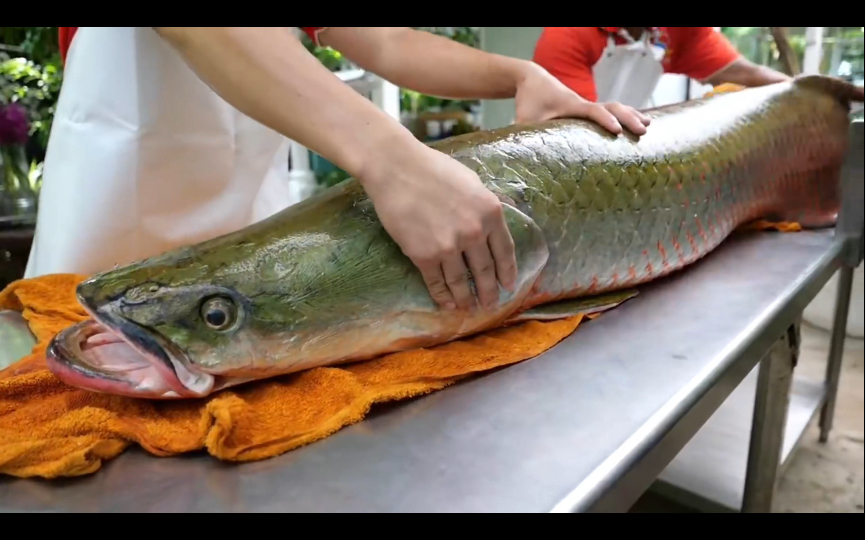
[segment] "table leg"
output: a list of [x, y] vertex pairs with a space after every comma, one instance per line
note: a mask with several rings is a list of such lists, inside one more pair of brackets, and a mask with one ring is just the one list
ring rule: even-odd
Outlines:
[[843, 355], [853, 278], [854, 268], [846, 265], [840, 270], [835, 307], [835, 311], [825, 381], [825, 402], [822, 408], [819, 422], [820, 430], [820, 442], [826, 443], [832, 426], [842, 365]]
[[742, 511], [748, 513], [770, 513], [772, 506], [772, 502], [777, 480], [777, 471], [780, 463], [793, 374], [794, 355], [792, 351], [792, 332], [786, 331], [776, 342], [760, 363], [752, 425]]

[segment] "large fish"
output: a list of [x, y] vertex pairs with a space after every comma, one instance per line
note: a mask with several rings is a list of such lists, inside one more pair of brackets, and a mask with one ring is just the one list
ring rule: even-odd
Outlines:
[[242, 230], [94, 276], [78, 285], [78, 299], [94, 318], [58, 333], [48, 351], [49, 368], [66, 383], [89, 390], [147, 398], [194, 398], [249, 381], [441, 343], [517, 321], [554, 318], [610, 308], [635, 295], [634, 287], [689, 265], [712, 251], [739, 225], [761, 218], [795, 221], [808, 228], [833, 226], [840, 206], [838, 178], [848, 143], [850, 101], [863, 101], [863, 89], [824, 76], [805, 76], [796, 80], [649, 110], [652, 121], [645, 136], [614, 135], [584, 120], [557, 120], [453, 137], [432, 145], [474, 170], [503, 203], [516, 248], [518, 278], [512, 294], [502, 289], [495, 310], [455, 312], [437, 309], [415, 267], [384, 230], [358, 181], [351, 179]]

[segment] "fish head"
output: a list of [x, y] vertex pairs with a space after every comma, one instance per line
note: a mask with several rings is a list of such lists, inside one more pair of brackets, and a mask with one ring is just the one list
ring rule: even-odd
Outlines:
[[493, 312], [455, 312], [439, 309], [427, 291], [422, 275], [382, 227], [369, 203], [348, 190], [337, 189], [235, 233], [93, 276], [77, 286], [77, 299], [93, 318], [60, 332], [53, 340], [47, 354], [50, 369], [68, 384], [94, 391], [155, 399], [197, 398], [236, 384], [317, 367], [372, 358], [390, 352], [433, 345], [467, 334], [505, 318], [520, 304], [543, 268], [549, 254], [542, 232], [532, 220], [512, 207], [506, 210], [507, 220], [515, 241], [519, 275], [514, 292], [501, 291], [499, 308]]
[[79, 284], [76, 291], [78, 301], [93, 318], [59, 332], [49, 346], [47, 357], [50, 369], [68, 382], [87, 389], [134, 397], [169, 398], [206, 396], [221, 385], [217, 375], [203, 368], [209, 358], [237, 357], [246, 353], [246, 345], [252, 341], [247, 323], [252, 303], [244, 293], [229, 285], [209, 280], [201, 266], [192, 262], [178, 265], [178, 257], [173, 261], [147, 261], [93, 276]]

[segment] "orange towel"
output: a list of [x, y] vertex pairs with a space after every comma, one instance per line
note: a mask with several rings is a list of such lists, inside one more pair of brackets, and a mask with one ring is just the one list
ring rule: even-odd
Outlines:
[[21, 310], [39, 340], [32, 354], [0, 372], [0, 473], [23, 477], [34, 476], [50, 477], [82, 475], [97, 471], [103, 461], [115, 457], [134, 441], [155, 455], [167, 456], [206, 448], [211, 455], [224, 460], [245, 461], [271, 457], [323, 438], [345, 426], [362, 420], [373, 403], [408, 398], [440, 389], [466, 376], [537, 356], [570, 334], [582, 320], [580, 316], [553, 322], [531, 322], [426, 350], [398, 353], [340, 368], [321, 368], [224, 391], [209, 398], [179, 402], [157, 402], [91, 393], [66, 386], [45, 368], [44, 352], [50, 339], [60, 329], [87, 318], [74, 299], [73, 289], [84, 276], [55, 275], [15, 282], [0, 294], [0, 308]]
[[[39, 341], [30, 355], [0, 372], [0, 473], [20, 477], [53, 477], [82, 475], [97, 472], [103, 461], [116, 457], [134, 442], [156, 456], [168, 456], [204, 449], [216, 458], [232, 461], [249, 461], [272, 457], [325, 437], [364, 418], [372, 404], [417, 396], [443, 388], [468, 376], [535, 357], [572, 333], [582, 321], [582, 316], [552, 322], [529, 322], [433, 348], [403, 352], [338, 368], [320, 368], [238, 387], [201, 400], [150, 401], [86, 392], [61, 383], [45, 366], [44, 353], [50, 339], [61, 329], [87, 318], [74, 297], [74, 288], [85, 276], [53, 275], [15, 282], [0, 293], [0, 308], [21, 311]], [[784, 225], [758, 224], [762, 228], [787, 229]]]
[[706, 92], [702, 97], [706, 98], [707, 97], [724, 93], [736, 92], [744, 89], [744, 86], [731, 83], [724, 83], [714, 87], [711, 91]]

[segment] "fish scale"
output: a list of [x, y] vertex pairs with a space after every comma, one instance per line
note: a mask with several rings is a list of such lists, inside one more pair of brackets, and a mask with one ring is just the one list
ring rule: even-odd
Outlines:
[[[816, 177], [835, 181], [847, 143], [847, 112], [832, 91], [822, 92], [818, 86], [790, 82], [647, 111], [653, 123], [644, 137], [613, 137], [577, 119], [544, 124], [543, 137], [533, 135], [533, 127], [511, 127], [513, 135], [479, 145], [469, 144], [471, 134], [447, 142], [447, 153], [475, 170], [488, 187], [532, 218], [542, 228], [551, 248], [550, 258], [527, 304], [606, 291], [652, 280], [700, 259], [722, 242], [738, 225], [774, 214], [780, 218], [808, 220], [802, 212], [813, 213], [819, 222], [835, 217], [839, 199], [833, 190], [821, 186]], [[492, 163], [501, 162], [518, 171], [534, 172], [502, 183]], [[511, 149], [520, 144], [522, 151], [499, 151], [499, 147]], [[534, 158], [516, 164], [527, 152]]]

